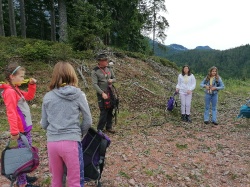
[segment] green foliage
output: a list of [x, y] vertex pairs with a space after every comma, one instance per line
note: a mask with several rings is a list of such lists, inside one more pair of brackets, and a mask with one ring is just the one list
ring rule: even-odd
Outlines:
[[54, 43], [51, 47], [51, 58], [54, 60], [65, 60], [73, 57], [74, 53], [71, 46], [69, 44], [65, 44], [56, 42], [57, 43]]
[[162, 65], [171, 67], [177, 70], [180, 68], [174, 63], [166, 59], [155, 56], [152, 56], [152, 59], [157, 62], [162, 64]]
[[125, 54], [130, 57], [133, 58], [144, 60], [146, 60], [146, 55], [145, 55], [141, 53], [128, 51], [124, 51]]
[[[148, 31], [153, 32], [153, 39], [155, 42], [158, 38], [159, 39], [163, 42], [165, 39], [166, 38], [165, 29], [169, 27], [169, 24], [165, 17], [160, 14], [165, 13], [166, 13], [166, 11], [165, 0], [151, 0], [149, 1], [147, 6], [145, 16], [146, 14], [146, 20], [145, 29]], [[153, 47], [154, 49], [154, 46]]]
[[181, 149], [185, 149], [189, 146], [186, 144], [181, 144], [177, 143], [176, 146], [177, 148]]
[[146, 175], [150, 176], [154, 176], [154, 171], [155, 170], [149, 169], [145, 171]]
[[177, 65], [182, 66], [186, 64], [190, 65], [194, 73], [198, 73], [204, 76], [207, 74], [209, 68], [213, 66], [218, 66], [219, 74], [222, 78], [233, 79], [238, 79], [245, 80], [250, 79], [250, 45], [247, 45], [239, 47], [223, 51], [215, 50], [204, 51], [200, 50], [189, 50], [184, 52], [180, 52], [175, 54], [167, 55], [168, 59], [175, 62]]
[[93, 60], [95, 57], [96, 56], [93, 50], [86, 50], [84, 51], [79, 51], [75, 52], [75, 58], [82, 60], [84, 59], [88, 59]]
[[46, 186], [51, 184], [51, 178], [49, 177], [44, 178], [41, 182], [41, 184]]
[[119, 175], [128, 179], [132, 178], [125, 172], [121, 171], [120, 170]]
[[[152, 20], [155, 20], [154, 25], [157, 31], [157, 37], [161, 39], [165, 37], [164, 31], [169, 22], [162, 16], [157, 15], [157, 19], [152, 19], [158, 12], [165, 11], [165, 7], [162, 0], [148, 1], [128, 0], [104, 0], [100, 1], [94, 0], [89, 0], [87, 1], [65, 1], [67, 12], [67, 19], [64, 19], [63, 23], [67, 21], [68, 41], [64, 41], [72, 44], [73, 50], [78, 50], [80, 51], [92, 49], [93, 50], [105, 48], [105, 45], [118, 47], [124, 50], [149, 54], [152, 52], [147, 41], [145, 39], [144, 34], [151, 34], [143, 32], [146, 30], [152, 32]], [[25, 1], [26, 35], [27, 38], [34, 38], [44, 40], [60, 39], [59, 35], [62, 31], [67, 29], [58, 28], [61, 16], [58, 1], [42, 1], [37, 0], [33, 1]], [[27, 51], [21, 50], [22, 56], [29, 60], [33, 60], [35, 58], [45, 58], [50, 57], [43, 45], [41, 53], [39, 55], [35, 48], [26, 47]], [[7, 1], [3, 1], [3, 13], [5, 33], [6, 36], [11, 36], [9, 25], [8, 5]], [[20, 20], [20, 3], [15, 3], [14, 11], [15, 11], [16, 20]], [[21, 25], [19, 21], [16, 21], [17, 35], [21, 37]]]
[[47, 60], [51, 55], [51, 48], [47, 45], [42, 42], [39, 41], [35, 43], [33, 44], [35, 45], [27, 44], [22, 48], [19, 49], [20, 56], [27, 60]]
[[91, 50], [100, 49], [105, 47], [102, 43], [98, 38], [98, 37], [93, 34], [83, 34], [83, 32], [79, 31], [75, 31], [71, 38], [71, 42], [73, 46], [73, 49], [76, 50], [82, 51], [87, 50]]
[[74, 53], [73, 49], [72, 48], [69, 44], [64, 44], [62, 43], [45, 41], [33, 39], [22, 39], [14, 37], [0, 37], [1, 40], [0, 45], [0, 50], [1, 54], [0, 59], [0, 65], [2, 66], [6, 65], [9, 60], [13, 57], [19, 56], [20, 57], [25, 60], [30, 61], [45, 61], [54, 60], [52, 61], [61, 60], [65, 60], [73, 57]]
[[[109, 16], [108, 14], [104, 19], [104, 16], [101, 20], [101, 12], [97, 10], [95, 6], [90, 4], [87, 2], [78, 1], [77, 3], [69, 7], [69, 23], [70, 27], [69, 31], [70, 35], [70, 43], [72, 43], [73, 47], [74, 50], [78, 50], [81, 51], [91, 49], [96, 49], [102, 47], [103, 47], [103, 45], [100, 39], [104, 37], [109, 31], [108, 27], [110, 23]], [[109, 20], [109, 22], [107, 21], [105, 20]]]

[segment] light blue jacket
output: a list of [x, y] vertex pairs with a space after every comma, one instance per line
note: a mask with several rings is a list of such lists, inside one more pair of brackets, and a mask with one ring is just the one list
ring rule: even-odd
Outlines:
[[[212, 91], [211, 95], [212, 94], [217, 94], [219, 90], [221, 90], [225, 88], [224, 84], [221, 78], [220, 76], [218, 81], [217, 82], [215, 77], [213, 80], [212, 86], [217, 88], [215, 89], [217, 90]], [[207, 81], [205, 77], [202, 82], [201, 81], [200, 85], [203, 89], [205, 86], [209, 86], [210, 85], [210, 81]], [[208, 93], [208, 90], [204, 89], [205, 93]]]

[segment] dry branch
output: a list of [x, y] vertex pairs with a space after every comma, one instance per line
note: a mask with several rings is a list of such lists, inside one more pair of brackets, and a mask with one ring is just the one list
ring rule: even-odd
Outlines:
[[155, 93], [144, 87], [138, 84], [140, 83], [137, 82], [135, 82], [131, 85], [135, 85], [145, 90], [154, 95], [157, 95]]
[[77, 70], [81, 77], [83, 81], [85, 88], [88, 88], [88, 84], [86, 80], [86, 79], [82, 73], [82, 71], [78, 66]]

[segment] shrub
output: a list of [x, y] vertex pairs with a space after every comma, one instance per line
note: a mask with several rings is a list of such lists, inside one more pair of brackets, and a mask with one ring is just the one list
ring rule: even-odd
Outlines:
[[73, 57], [73, 51], [70, 45], [69, 45], [62, 43], [55, 43], [51, 48], [52, 52], [51, 57], [52, 59], [61, 60], [65, 60]]
[[43, 61], [49, 59], [51, 55], [51, 47], [42, 42], [38, 41], [39, 42], [36, 42], [32, 45], [28, 43], [24, 47], [19, 49], [19, 52], [22, 58], [32, 61], [33, 60], [41, 60]]

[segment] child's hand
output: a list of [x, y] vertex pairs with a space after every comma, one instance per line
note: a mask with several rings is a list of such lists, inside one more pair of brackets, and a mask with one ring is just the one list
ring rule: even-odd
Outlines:
[[216, 87], [212, 87], [211, 90], [213, 91], [218, 89]]
[[210, 87], [206, 85], [206, 86], [203, 87], [207, 90], [211, 89], [210, 88]]
[[15, 135], [11, 135], [11, 139], [16, 140], [18, 140], [20, 136], [19, 134]]
[[30, 79], [29, 83], [32, 84], [36, 84], [37, 80], [33, 78], [30, 78]]

